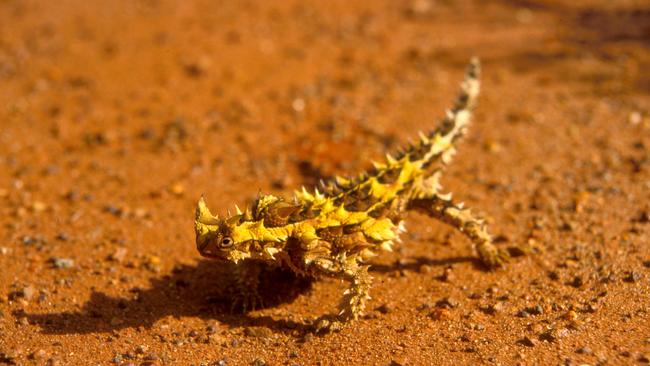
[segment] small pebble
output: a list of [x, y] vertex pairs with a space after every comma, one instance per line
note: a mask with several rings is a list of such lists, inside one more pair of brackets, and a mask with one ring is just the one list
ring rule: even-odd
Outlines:
[[447, 320], [451, 318], [451, 312], [446, 308], [437, 308], [439, 309], [435, 309], [431, 312], [430, 317], [435, 320]]
[[47, 358], [48, 355], [46, 351], [42, 349], [40, 349], [30, 354], [29, 358], [35, 360], [42, 360], [46, 358]]
[[564, 317], [568, 320], [576, 320], [578, 318], [578, 314], [573, 310], [571, 310], [567, 312]]
[[311, 333], [306, 333], [303, 337], [302, 339], [302, 343], [307, 343], [311, 342], [314, 338], [314, 335]]
[[64, 268], [70, 268], [74, 267], [74, 260], [69, 258], [65, 258], [54, 257], [50, 258], [50, 261], [56, 269], [57, 268], [61, 269]]
[[34, 212], [39, 213], [44, 211], [47, 209], [47, 205], [44, 203], [40, 201], [36, 201], [32, 203], [32, 208]]
[[593, 350], [592, 352], [591, 348], [585, 346], [585, 347], [578, 348], [576, 351], [576, 353], [589, 355], [593, 354]]
[[526, 255], [527, 254], [528, 254], [527, 250], [526, 250], [520, 246], [510, 246], [507, 248], [508, 254], [512, 257], [521, 257]]
[[123, 247], [118, 247], [113, 253], [109, 255], [108, 259], [115, 262], [122, 263], [124, 260], [128, 251], [127, 249]]
[[264, 366], [266, 365], [266, 361], [260, 358], [258, 358], [254, 360], [251, 365], [254, 366]]
[[210, 324], [206, 329], [208, 334], [214, 334], [218, 332], [219, 328], [216, 324]]
[[22, 242], [25, 245], [33, 245], [38, 243], [40, 241], [36, 238], [31, 236], [26, 236], [28, 235], [24, 236], [23, 235]]
[[633, 221], [635, 221], [639, 223], [650, 223], [650, 211], [641, 211]]
[[554, 271], [549, 271], [547, 275], [548, 275], [549, 279], [554, 280], [552, 281], [557, 281], [559, 279], [559, 275], [558, 272]]
[[527, 336], [517, 341], [517, 343], [527, 347], [532, 347], [536, 346], [537, 342], [537, 341]]
[[123, 359], [122, 355], [118, 353], [113, 357], [112, 362], [119, 365], [120, 364], [122, 363]]
[[160, 356], [156, 353], [154, 352], [150, 352], [145, 355], [144, 360], [152, 362], [152, 361], [156, 361], [160, 360]]
[[160, 257], [153, 255], [149, 255], [145, 258], [144, 267], [147, 269], [152, 272], [160, 272], [161, 268], [161, 262], [162, 262]]
[[516, 315], [517, 317], [526, 318], [530, 316], [530, 313], [526, 310], [520, 310]]
[[540, 335], [540, 339], [544, 341], [551, 342], [555, 342], [562, 338], [566, 337], [569, 333], [568, 329], [564, 328], [559, 330], [555, 329], [551, 329], [545, 332]]
[[453, 282], [455, 278], [452, 267], [446, 267], [443, 271], [438, 277], [437, 275], [437, 279], [442, 282]]
[[528, 310], [531, 314], [535, 315], [539, 315], [543, 314], [544, 311], [541, 305], [538, 304]]
[[246, 336], [258, 338], [268, 338], [272, 336], [272, 332], [269, 328], [265, 327], [249, 327], [245, 328], [244, 333]]
[[643, 118], [642, 113], [638, 111], [634, 111], [630, 113], [628, 117], [628, 122], [633, 125], [638, 125], [642, 122]]
[[579, 288], [584, 285], [584, 281], [581, 276], [575, 276], [573, 280], [569, 283], [570, 285], [576, 288]]
[[173, 194], [177, 196], [179, 196], [183, 195], [184, 191], [184, 186], [180, 183], [176, 183], [171, 186], [170, 191]]
[[55, 237], [56, 240], [63, 241], [67, 241], [69, 240], [69, 236], [66, 233], [60, 232]]
[[501, 313], [504, 309], [504, 304], [501, 302], [496, 302], [498, 303], [488, 305], [487, 307], [483, 308], [484, 312], [490, 315], [494, 315], [498, 313]]
[[112, 204], [106, 204], [103, 209], [104, 211], [117, 217], [121, 216], [123, 212], [123, 210], [117, 206]]
[[632, 271], [630, 271], [623, 279], [625, 282], [632, 283], [638, 282], [642, 277], [642, 274], [638, 272]]
[[383, 314], [387, 314], [392, 312], [393, 310], [393, 308], [387, 304], [385, 303], [376, 308], [376, 310]]
[[589, 312], [590, 313], [594, 313], [598, 310], [598, 306], [595, 304], [589, 304], [585, 307], [585, 311]]
[[436, 306], [440, 308], [447, 308], [445, 309], [455, 308], [459, 306], [459, 302], [458, 301], [454, 299], [449, 297], [445, 297], [436, 302]]
[[637, 356], [637, 361], [641, 363], [647, 364], [650, 363], [650, 356], [649, 356], [646, 354], [639, 354], [638, 358]]
[[32, 299], [36, 294], [38, 290], [33, 286], [29, 285], [22, 288], [19, 294], [23, 298], [28, 301]]

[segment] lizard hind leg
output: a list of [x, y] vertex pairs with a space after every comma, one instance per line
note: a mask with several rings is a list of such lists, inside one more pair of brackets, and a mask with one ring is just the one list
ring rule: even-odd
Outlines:
[[450, 195], [442, 195], [433, 193], [420, 198], [415, 198], [409, 201], [408, 208], [417, 210], [448, 224], [454, 227], [471, 239], [474, 244], [479, 257], [483, 264], [490, 269], [501, 266], [510, 258], [506, 250], [498, 249], [492, 242], [492, 238], [488, 232], [484, 220], [475, 217], [468, 208], [464, 208], [462, 204], [455, 204], [451, 199]]

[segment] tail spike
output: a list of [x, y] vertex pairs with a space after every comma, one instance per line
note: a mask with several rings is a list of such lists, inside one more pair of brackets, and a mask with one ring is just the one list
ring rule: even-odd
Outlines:
[[386, 158], [389, 164], [392, 164], [390, 165], [397, 163], [397, 161], [393, 156], [388, 153], [386, 154]]
[[420, 131], [419, 133], [419, 137], [421, 141], [422, 144], [427, 144], [429, 141], [429, 137], [428, 139], [427, 135]]

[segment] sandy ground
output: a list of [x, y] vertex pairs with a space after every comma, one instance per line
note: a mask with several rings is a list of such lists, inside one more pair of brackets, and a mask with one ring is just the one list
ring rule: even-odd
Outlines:
[[[27, 1], [1, 0], [0, 9], [0, 365], [433, 365], [468, 364], [511, 365], [648, 364], [650, 355], [650, 9], [646, 1], [565, 1], [553, 0], [473, 1], [438, 0], [394, 1]], [[308, 332], [313, 318], [334, 311], [344, 283], [327, 279], [310, 283], [276, 271], [265, 276], [265, 309], [232, 315], [226, 291], [232, 267], [200, 259], [194, 246], [193, 212], [201, 193], [221, 213], [250, 201], [260, 191], [288, 195], [295, 188], [335, 174], [356, 173], [433, 125], [452, 101], [469, 57], [480, 56], [484, 67], [483, 92], [476, 118], [444, 180], [445, 186], [487, 218], [500, 246], [524, 248], [504, 269], [487, 273], [475, 262], [469, 241], [446, 226], [412, 214], [403, 246], [376, 259], [371, 271], [375, 281], [367, 315], [340, 333], [318, 336]]]

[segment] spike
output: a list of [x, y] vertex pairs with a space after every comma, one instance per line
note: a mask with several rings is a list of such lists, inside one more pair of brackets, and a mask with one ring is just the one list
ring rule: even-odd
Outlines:
[[425, 144], [429, 142], [429, 138], [422, 132], [420, 130], [419, 135], [420, 139], [423, 144]]
[[207, 206], [203, 194], [199, 200], [197, 206], [195, 216], [197, 222], [207, 225], [213, 225], [218, 223], [219, 219], [218, 215], [213, 215], [210, 211]]
[[446, 113], [446, 118], [451, 119], [449, 120], [453, 120], [455, 115], [453, 111], [451, 110], [447, 110]]
[[227, 213], [228, 217], [231, 217], [232, 216], [231, 213], [230, 209], [227, 209]]
[[397, 163], [397, 161], [394, 157], [387, 153], [386, 156], [386, 158], [389, 164], [393, 165], [393, 164]]
[[236, 213], [239, 215], [242, 215], [243, 214], [241, 210], [238, 206], [238, 205], [235, 204]]

